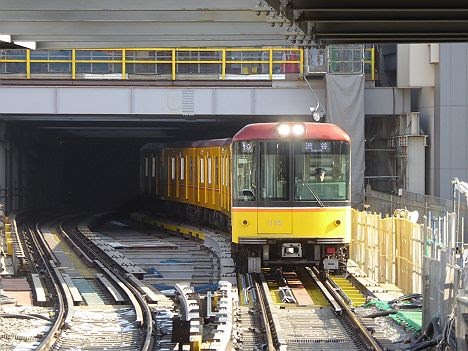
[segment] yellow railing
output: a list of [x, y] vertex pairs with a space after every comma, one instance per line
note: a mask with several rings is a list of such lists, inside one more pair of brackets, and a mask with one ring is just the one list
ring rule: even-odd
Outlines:
[[[374, 81], [375, 79], [375, 48], [373, 47], [369, 48], [364, 48], [365, 52], [369, 52], [370, 56], [370, 58], [368, 59], [364, 58], [364, 64], [369, 64], [370, 66], [370, 80]], [[364, 72], [366, 72], [365, 70], [364, 68]]]
[[[9, 50], [0, 51], [0, 63], [26, 64], [24, 68], [15, 67], [10, 71], [0, 71], [0, 75], [4, 76], [11, 73], [24, 74], [27, 80], [40, 75], [55, 73], [69, 75], [65, 78], [77, 79], [82, 71], [81, 64], [108, 64], [111, 68], [102, 74], [120, 74], [122, 80], [128, 80], [136, 65], [146, 65], [147, 69], [151, 65], [165, 66], [164, 73], [150, 72], [154, 76], [168, 75], [170, 79], [174, 80], [185, 72], [180, 72], [180, 65], [194, 64], [206, 66], [212, 65], [207, 74], [216, 75], [218, 79], [226, 80], [229, 71], [242, 70], [234, 74], [244, 75], [257, 73], [259, 69], [266, 78], [272, 80], [276, 73], [290, 73], [303, 74], [304, 53], [303, 49], [295, 48], [129, 48], [109, 49], [78, 49], [51, 51]], [[40, 64], [70, 64], [63, 71], [37, 71], [33, 65]], [[229, 68], [229, 64], [240, 66], [235, 68]], [[49, 52], [57, 58], [49, 58]], [[16, 55], [8, 53], [15, 52], [17, 57], [9, 58]], [[203, 75], [203, 71], [194, 73]], [[48, 56], [47, 58], [41, 58], [41, 56]], [[262, 66], [269, 67], [264, 70]], [[91, 71], [83, 73], [96, 73]], [[248, 66], [252, 67], [250, 72]]]

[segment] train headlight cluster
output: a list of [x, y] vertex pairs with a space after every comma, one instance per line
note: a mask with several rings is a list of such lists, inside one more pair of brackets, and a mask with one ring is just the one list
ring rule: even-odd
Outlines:
[[289, 125], [287, 124], [280, 124], [278, 127], [278, 134], [281, 136], [285, 137], [289, 135], [291, 131], [291, 129]]
[[298, 137], [304, 135], [305, 131], [305, 126], [302, 124], [296, 124], [292, 125], [292, 127], [288, 124], [284, 123], [280, 123], [277, 129], [279, 135], [283, 137], [287, 137], [291, 134], [294, 136]]
[[297, 136], [301, 136], [305, 133], [305, 129], [304, 125], [300, 124], [295, 124], [294, 126], [293, 124], [292, 131], [293, 135]]

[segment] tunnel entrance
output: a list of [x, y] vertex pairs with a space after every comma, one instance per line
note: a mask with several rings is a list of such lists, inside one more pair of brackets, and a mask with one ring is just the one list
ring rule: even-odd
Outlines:
[[[231, 137], [245, 125], [254, 122], [252, 118], [233, 116], [232, 120], [225, 118], [221, 121], [211, 118], [193, 120], [175, 119], [170, 121], [152, 120], [147, 118], [121, 121], [111, 117], [106, 121], [100, 116], [100, 120], [72, 121], [57, 117], [52, 120], [43, 120], [31, 118], [27, 120], [11, 120], [1, 122], [4, 143], [0, 149], [0, 157], [4, 163], [3, 171], [0, 175], [3, 201], [7, 212], [33, 208], [66, 208], [89, 211], [113, 209], [137, 199], [139, 188], [139, 150], [146, 143], [166, 143]], [[260, 118], [256, 117], [255, 122], [265, 122], [279, 119], [270, 117]]]

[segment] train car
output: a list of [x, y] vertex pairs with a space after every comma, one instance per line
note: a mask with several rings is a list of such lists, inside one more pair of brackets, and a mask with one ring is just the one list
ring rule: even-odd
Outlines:
[[350, 191], [350, 137], [335, 124], [295, 122], [291, 123], [261, 123], [248, 125], [239, 131], [233, 138], [166, 145], [147, 145], [142, 149], [141, 166], [142, 170], [141, 185], [142, 193], [151, 199], [163, 201], [166, 208], [190, 219], [224, 227], [230, 231], [238, 264], [251, 272], [258, 271], [263, 266], [278, 264], [315, 264], [327, 270], [340, 270], [344, 268], [348, 254], [351, 220]]

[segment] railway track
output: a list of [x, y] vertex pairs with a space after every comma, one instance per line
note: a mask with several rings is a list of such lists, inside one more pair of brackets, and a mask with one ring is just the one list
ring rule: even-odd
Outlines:
[[[323, 281], [319, 279], [319, 272], [314, 268], [306, 267], [304, 271], [292, 272], [279, 272], [279, 277], [273, 278], [274, 273], [266, 277], [259, 275], [255, 276], [257, 294], [261, 300], [259, 304], [264, 320], [267, 335], [272, 336], [267, 338], [267, 350], [373, 350], [378, 351], [382, 349], [351, 310], [332, 282], [331, 278], [326, 277]], [[309, 285], [308, 280], [312, 281], [318, 291], [325, 297], [326, 301], [308, 293], [304, 285]]]
[[[55, 317], [51, 328], [39, 345], [38, 350], [75, 350], [79, 344], [81, 350], [150, 350], [153, 345], [153, 324], [152, 313], [143, 295], [128, 276], [110, 262], [109, 258], [81, 236], [78, 230], [72, 231], [69, 226], [65, 230], [63, 225], [52, 226], [40, 225], [38, 221], [34, 222], [29, 221], [23, 228], [24, 237], [30, 249], [34, 270], [41, 274], [51, 301], [55, 302]], [[108, 300], [113, 298], [111, 291], [99, 286], [90, 276], [97, 278], [98, 274], [101, 281], [108, 282], [107, 288], [112, 288], [120, 295], [125, 296], [120, 303], [125, 305], [108, 304]], [[88, 289], [89, 294], [80, 294], [77, 287], [79, 281], [81, 291]], [[78, 263], [77, 255], [82, 262]], [[82, 268], [87, 265], [87, 269]]]
[[[231, 267], [229, 244], [223, 236], [203, 229], [165, 223], [163, 229], [179, 234], [172, 236], [153, 230], [121, 225], [102, 225], [97, 232], [90, 229], [96, 219], [74, 220], [62, 218], [46, 225], [34, 221], [24, 228], [24, 237], [30, 249], [27, 254], [32, 256], [32, 271], [42, 277], [48, 276], [52, 279], [42, 279], [51, 301], [55, 301], [55, 316], [51, 329], [38, 346], [38, 350], [75, 350], [78, 344], [82, 350], [173, 350], [179, 347], [172, 339], [172, 321], [175, 316], [183, 316], [191, 322], [191, 343], [196, 343], [201, 350], [225, 350], [229, 343], [235, 350], [378, 350], [382, 349], [348, 306], [346, 281], [330, 277], [320, 280], [317, 269], [308, 267], [281, 272], [277, 277], [274, 273], [237, 275], [241, 290], [238, 296], [236, 283], [224, 283], [217, 310], [204, 328], [198, 328], [201, 322], [200, 308], [193, 289], [231, 279], [234, 273]], [[169, 283], [179, 281], [177, 299], [167, 298], [148, 287]], [[127, 302], [118, 305], [113, 294], [97, 282], [104, 277]], [[78, 287], [83, 299], [81, 303], [73, 290]], [[182, 261], [185, 254], [192, 263], [193, 267]], [[200, 266], [210, 273], [200, 274]], [[239, 305], [233, 295], [241, 297]], [[354, 301], [360, 301], [358, 296], [353, 296]], [[313, 284], [315, 292], [309, 292]], [[155, 272], [148, 273], [153, 266]], [[87, 296], [86, 289], [91, 291]]]
[[[230, 238], [211, 229], [188, 224], [169, 221], [165, 219], [151, 217], [139, 214], [134, 214], [131, 219], [148, 226], [132, 230], [133, 244], [129, 243], [124, 234], [128, 230], [110, 230], [102, 228], [103, 232], [114, 240], [114, 244], [121, 247], [118, 249], [151, 273], [144, 276], [143, 280], [162, 289], [166, 289], [165, 293], [171, 295], [172, 289], [177, 291], [174, 306], [175, 315], [189, 322], [191, 332], [190, 339], [193, 347], [197, 347], [202, 350], [226, 350], [227, 346], [231, 341], [234, 308], [237, 295], [237, 287], [234, 270], [234, 265], [231, 255], [231, 245]], [[164, 324], [166, 332], [158, 336], [158, 343], [163, 350], [173, 350], [175, 346], [169, 342], [170, 327], [166, 316], [172, 315], [163, 311], [160, 315]], [[205, 299], [208, 308], [208, 301], [212, 302], [216, 307], [205, 321], [202, 329], [198, 327], [202, 321], [200, 311], [205, 310], [198, 304], [197, 297]], [[149, 237], [157, 240], [158, 244], [152, 248], [148, 246]], [[218, 296], [214, 301], [210, 296], [213, 292]]]

